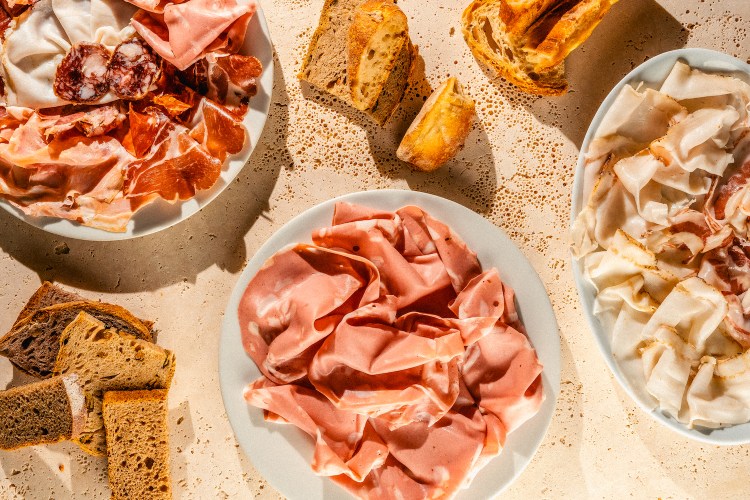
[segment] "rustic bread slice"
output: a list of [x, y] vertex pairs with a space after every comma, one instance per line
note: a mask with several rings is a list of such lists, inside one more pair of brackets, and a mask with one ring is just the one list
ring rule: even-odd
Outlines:
[[434, 171], [453, 157], [463, 145], [476, 118], [474, 101], [464, 93], [463, 88], [455, 77], [451, 77], [432, 93], [407, 131], [397, 151], [398, 158], [413, 165], [421, 171]]
[[53, 443], [77, 437], [83, 429], [87, 415], [85, 395], [80, 385], [76, 373], [5, 390], [0, 392], [0, 449], [10, 450], [32, 445]]
[[103, 399], [103, 419], [106, 432], [109, 482], [113, 500], [142, 498], [155, 499], [172, 499], [172, 493], [168, 423], [167, 418], [167, 390], [142, 391], [106, 392]]
[[110, 304], [86, 301], [79, 301], [55, 305], [43, 308], [26, 317], [14, 326], [12, 330], [0, 339], [0, 355], [8, 357], [13, 364], [26, 373], [43, 378], [50, 376], [60, 347], [60, 337], [63, 331], [81, 312], [85, 312], [108, 326], [148, 341], [152, 340], [150, 329], [124, 308]]
[[368, 0], [355, 9], [353, 20], [349, 28], [347, 41], [348, 61], [348, 80], [353, 103], [356, 108], [365, 111], [374, 107], [378, 100], [404, 46], [409, 43], [408, 24], [405, 14], [390, 0]]
[[[318, 26], [312, 37], [308, 50], [297, 78], [309, 83], [322, 91], [330, 93], [353, 107], [353, 103], [348, 76], [348, 33], [354, 17], [355, 9], [365, 0], [326, 0], [322, 10]], [[408, 47], [402, 48], [375, 104], [364, 112], [382, 126], [399, 105], [405, 93], [414, 57], [413, 48], [409, 42]]]
[[568, 84], [564, 76], [564, 58], [587, 38], [616, 0], [474, 0], [463, 13], [462, 27], [465, 40], [477, 59], [489, 67], [497, 76], [501, 76], [524, 91], [542, 95], [559, 95], [567, 92]]
[[129, 334], [105, 328], [104, 324], [82, 311], [65, 330], [60, 339], [60, 349], [53, 371], [55, 375], [70, 373], [77, 373], [83, 388], [90, 396], [87, 421], [85, 427], [76, 441], [84, 451], [97, 455], [104, 455], [106, 451], [106, 441], [102, 418], [102, 398], [105, 391], [152, 389], [169, 389], [175, 368], [175, 358], [173, 353], [145, 340], [139, 339]]
[[81, 301], [85, 300], [81, 296], [63, 289], [52, 283], [45, 281], [30, 298], [27, 303], [19, 314], [14, 324], [16, 324], [26, 317], [43, 308], [62, 303]]

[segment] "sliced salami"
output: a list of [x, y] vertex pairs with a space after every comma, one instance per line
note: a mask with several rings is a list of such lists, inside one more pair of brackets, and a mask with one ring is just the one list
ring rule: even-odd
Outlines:
[[57, 69], [54, 84], [54, 92], [60, 98], [73, 103], [87, 103], [94, 102], [102, 98], [109, 91], [109, 84], [107, 80], [107, 71], [110, 58], [109, 52], [103, 45], [94, 43], [81, 43], [73, 47], [63, 59]]
[[136, 37], [121, 43], [115, 50], [109, 65], [108, 80], [113, 92], [121, 99], [135, 100], [144, 98], [154, 84], [159, 79], [161, 72], [161, 58], [144, 42]]

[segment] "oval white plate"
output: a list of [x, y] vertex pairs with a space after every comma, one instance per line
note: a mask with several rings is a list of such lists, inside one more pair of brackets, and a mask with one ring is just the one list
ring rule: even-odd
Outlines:
[[136, 212], [123, 233], [113, 233], [81, 225], [71, 221], [47, 217], [32, 217], [28, 216], [5, 200], [0, 199], [1, 208], [31, 225], [51, 233], [68, 238], [92, 241], [111, 241], [124, 240], [147, 235], [166, 229], [186, 219], [199, 211], [217, 197], [237, 176], [249, 159], [261, 136], [270, 107], [274, 77], [273, 48], [269, 32], [262, 9], [258, 6], [256, 13], [250, 21], [245, 41], [240, 53], [246, 55], [252, 55], [259, 59], [263, 66], [263, 72], [259, 80], [257, 95], [251, 98], [248, 112], [243, 121], [248, 133], [248, 142], [243, 151], [230, 157], [225, 163], [219, 178], [212, 188], [198, 192], [193, 199], [171, 204], [159, 199]]
[[[575, 173], [571, 212], [571, 225], [585, 202], [582, 195], [583, 183], [584, 158], [593, 137], [616, 97], [626, 84], [636, 84], [643, 82], [650, 86], [659, 86], [665, 79], [675, 63], [680, 60], [697, 69], [705, 71], [732, 72], [740, 72], [750, 77], [750, 65], [740, 60], [725, 54], [708, 49], [686, 48], [663, 53], [643, 63], [632, 71], [619, 82], [605, 99], [594, 117], [583, 142]], [[621, 372], [612, 354], [610, 333], [606, 331], [592, 312], [596, 294], [595, 288], [585, 279], [581, 262], [573, 258], [573, 271], [580, 299], [587, 319], [604, 359], [617, 380], [623, 388], [642, 410], [667, 427], [694, 440], [712, 444], [727, 445], [750, 443], [750, 423], [715, 430], [702, 428], [691, 429], [664, 413], [658, 408], [652, 409], [650, 403], [639, 398]]]
[[243, 388], [261, 375], [256, 366], [243, 350], [238, 315], [238, 304], [250, 281], [261, 266], [275, 253], [288, 245], [299, 242], [308, 242], [313, 229], [330, 225], [335, 202], [346, 201], [387, 210], [394, 210], [406, 205], [417, 205], [448, 225], [477, 253], [483, 268], [497, 267], [503, 280], [515, 289], [519, 312], [544, 368], [543, 381], [546, 399], [538, 414], [509, 436], [504, 451], [480, 471], [468, 490], [463, 490], [457, 498], [489, 498], [506, 488], [527, 466], [542, 440], [553, 415], [560, 384], [560, 349], [558, 327], [546, 290], [533, 268], [504, 232], [476, 213], [454, 202], [435, 196], [417, 192], [394, 190], [383, 190], [350, 194], [323, 203], [310, 209], [293, 219], [273, 235], [250, 260], [234, 289], [225, 314], [219, 353], [220, 384], [226, 411], [240, 445], [260, 473], [287, 498], [304, 500], [349, 498], [348, 494], [327, 478], [316, 476], [310, 466], [314, 444], [303, 432], [292, 426], [264, 422], [261, 410], [247, 406], [242, 396]]

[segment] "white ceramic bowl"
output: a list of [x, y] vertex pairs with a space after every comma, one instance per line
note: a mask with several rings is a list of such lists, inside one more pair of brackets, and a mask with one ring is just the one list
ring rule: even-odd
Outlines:
[[239, 53], [254, 56], [260, 60], [263, 66], [263, 72], [259, 80], [258, 94], [251, 98], [249, 110], [243, 121], [248, 133], [249, 140], [245, 148], [239, 153], [229, 157], [223, 168], [219, 179], [210, 189], [198, 192], [193, 199], [171, 204], [159, 199], [138, 211], [129, 222], [125, 232], [115, 233], [89, 227], [68, 220], [46, 217], [32, 217], [28, 216], [5, 200], [0, 199], [0, 208], [33, 226], [54, 234], [68, 238], [93, 241], [109, 241], [124, 240], [147, 235], [166, 229], [186, 219], [199, 211], [217, 197], [237, 176], [249, 159], [261, 136], [269, 110], [272, 95], [274, 76], [273, 48], [263, 11], [259, 6], [249, 25], [245, 42]]
[[242, 396], [245, 385], [260, 377], [260, 372], [243, 350], [238, 315], [238, 304], [249, 283], [261, 266], [276, 252], [293, 243], [308, 242], [313, 229], [330, 225], [335, 202], [346, 201], [387, 210], [394, 210], [409, 204], [421, 207], [456, 231], [477, 254], [483, 268], [497, 267], [503, 280], [515, 289], [519, 312], [544, 368], [543, 381], [546, 398], [538, 414], [508, 436], [506, 446], [502, 453], [481, 470], [468, 489], [458, 494], [459, 499], [489, 498], [503, 490], [520, 474], [530, 461], [542, 440], [553, 415], [560, 384], [560, 348], [558, 327], [546, 290], [534, 269], [503, 231], [476, 213], [454, 202], [435, 196], [417, 192], [393, 190], [379, 190], [352, 194], [328, 201], [310, 209], [293, 219], [273, 235], [251, 259], [239, 279], [226, 310], [220, 343], [219, 361], [220, 381], [225, 408], [239, 444], [259, 472], [278, 490], [289, 499], [312, 500], [349, 498], [348, 494], [327, 478], [316, 476], [310, 466], [313, 450], [312, 440], [295, 426], [264, 422], [261, 410], [247, 405]]
[[[583, 142], [575, 173], [573, 188], [571, 215], [571, 224], [577, 216], [586, 200], [583, 200], [583, 174], [586, 152], [604, 117], [624, 85], [643, 82], [650, 86], [659, 86], [665, 79], [675, 63], [680, 60], [697, 69], [705, 71], [734, 72], [744, 73], [750, 79], [750, 65], [740, 60], [725, 54], [708, 49], [686, 48], [664, 53], [650, 59], [633, 70], [615, 86], [605, 99], [594, 117]], [[750, 423], [719, 429], [689, 428], [672, 417], [663, 413], [659, 408], [651, 409], [651, 404], [638, 397], [627, 379], [620, 370], [612, 354], [611, 343], [611, 333], [605, 330], [593, 313], [596, 290], [585, 278], [581, 262], [573, 258], [573, 269], [576, 283], [584, 312], [604, 359], [619, 383], [642, 410], [660, 423], [682, 435], [701, 442], [722, 445], [732, 445], [750, 443]]]

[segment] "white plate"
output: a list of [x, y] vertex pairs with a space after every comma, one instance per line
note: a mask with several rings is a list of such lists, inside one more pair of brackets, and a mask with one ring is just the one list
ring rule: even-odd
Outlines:
[[558, 327], [548, 296], [541, 281], [533, 268], [504, 232], [476, 213], [454, 202], [435, 196], [417, 192], [394, 190], [383, 190], [356, 193], [330, 200], [308, 210], [287, 223], [264, 244], [248, 263], [233, 292], [225, 314], [219, 353], [220, 384], [226, 411], [239, 443], [258, 471], [287, 498], [307, 500], [349, 498], [349, 494], [328, 479], [314, 475], [310, 466], [314, 444], [303, 432], [292, 426], [264, 422], [261, 410], [248, 406], [242, 397], [243, 388], [261, 375], [256, 366], [243, 350], [238, 315], [240, 299], [257, 270], [275, 253], [290, 244], [309, 241], [313, 229], [330, 225], [335, 203], [341, 200], [387, 210], [394, 210], [406, 205], [417, 205], [448, 225], [477, 253], [483, 268], [497, 267], [503, 280], [515, 289], [519, 311], [539, 358], [544, 365], [543, 380], [546, 399], [538, 414], [510, 435], [502, 454], [480, 471], [468, 490], [463, 490], [457, 498], [489, 498], [506, 488], [527, 466], [542, 440], [553, 415], [560, 384], [560, 349]]
[[217, 197], [237, 176], [249, 159], [254, 148], [258, 144], [270, 107], [274, 78], [273, 49], [268, 28], [262, 10], [259, 5], [257, 11], [250, 21], [245, 41], [240, 53], [246, 55], [252, 55], [259, 59], [263, 66], [263, 72], [258, 83], [258, 94], [250, 99], [249, 110], [243, 121], [248, 133], [249, 139], [245, 148], [238, 154], [229, 157], [222, 170], [220, 177], [212, 188], [198, 192], [193, 199], [171, 204], [159, 199], [138, 211], [129, 222], [126, 231], [122, 233], [114, 233], [81, 225], [71, 221], [47, 217], [32, 217], [28, 216], [5, 200], [0, 199], [0, 208], [33, 226], [54, 234], [68, 238], [95, 241], [109, 241], [124, 240], [147, 235], [166, 229], [186, 219], [199, 211]]
[[[706, 49], [688, 48], [663, 53], [645, 62], [633, 70], [619, 82], [605, 99], [594, 117], [583, 142], [576, 169], [573, 190], [571, 214], [571, 225], [585, 202], [582, 198], [585, 155], [592, 140], [605, 115], [621, 90], [627, 84], [637, 84], [644, 81], [648, 86], [658, 87], [665, 79], [675, 63], [680, 60], [694, 68], [706, 71], [729, 72], [740, 72], [750, 77], [750, 65], [740, 60], [722, 53]], [[691, 429], [664, 413], [659, 408], [651, 409], [649, 403], [640, 399], [620, 370], [612, 354], [610, 332], [606, 331], [592, 312], [596, 295], [596, 289], [585, 279], [581, 261], [573, 259], [573, 270], [581, 302], [589, 324], [605, 361], [620, 384], [641, 409], [666, 427], [692, 439], [711, 444], [728, 445], [750, 443], [750, 423], [714, 430], [703, 428]]]

